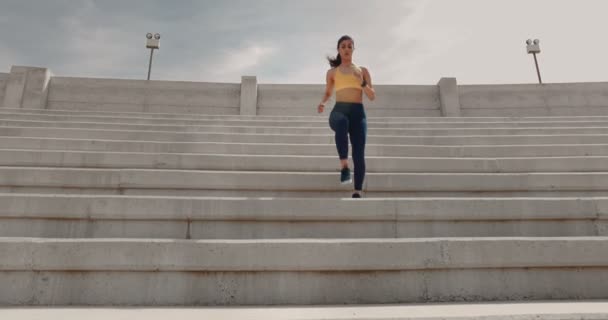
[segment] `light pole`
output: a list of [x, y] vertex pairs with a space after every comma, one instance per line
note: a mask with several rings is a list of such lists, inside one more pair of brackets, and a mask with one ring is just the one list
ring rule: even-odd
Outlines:
[[530, 38], [526, 42], [527, 46], [527, 50], [528, 54], [533, 54], [537, 72], [539, 83], [542, 84], [542, 81], [540, 72], [538, 62], [536, 55], [541, 53], [539, 42], [540, 43], [539, 39], [535, 39], [533, 42]]
[[150, 80], [151, 69], [152, 63], [153, 53], [155, 49], [159, 49], [160, 41], [160, 35], [161, 34], [157, 33], [153, 35], [152, 33], [147, 33], [146, 38], [147, 38], [146, 45], [147, 48], [151, 49], [149, 64], [147, 80]]

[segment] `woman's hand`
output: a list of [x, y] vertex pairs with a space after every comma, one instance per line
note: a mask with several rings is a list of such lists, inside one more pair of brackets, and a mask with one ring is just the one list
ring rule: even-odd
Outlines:
[[325, 105], [324, 107], [324, 104], [319, 104], [318, 107], [318, 113], [323, 113], [324, 109]]

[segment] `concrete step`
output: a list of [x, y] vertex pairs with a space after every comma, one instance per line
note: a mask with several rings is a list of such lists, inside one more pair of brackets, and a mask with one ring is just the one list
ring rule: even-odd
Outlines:
[[[51, 138], [5, 137], [0, 137], [0, 146], [7, 149], [36, 150], [55, 150], [121, 152], [167, 153], [214, 154], [282, 155], [333, 156], [337, 155], [335, 144], [280, 144], [258, 143], [226, 143], [204, 142], [168, 142], [88, 139]], [[366, 156], [413, 157], [476, 157], [480, 158], [533, 157], [596, 156], [608, 156], [608, 144], [574, 144], [536, 145], [472, 145], [468, 146], [422, 145], [396, 145], [366, 144]]]
[[[220, 115], [193, 113], [184, 112], [180, 113], [166, 113], [144, 112], [128, 112], [108, 111], [72, 110], [50, 109], [12, 109], [4, 108], [3, 110], [10, 113], [33, 114], [42, 114], [53, 115], [72, 116], [76, 115], [91, 116], [128, 117], [154, 118], [159, 119], [181, 119], [186, 118], [191, 119], [214, 120], [257, 119], [278, 120], [313, 121], [317, 121], [327, 117], [329, 113], [312, 116], [292, 116], [282, 115], [278, 116], [256, 115], [245, 116], [239, 115]], [[394, 117], [382, 117], [381, 119], [390, 119]]]
[[[260, 171], [321, 172], [334, 171], [338, 168], [337, 156], [312, 156], [225, 154], [190, 154], [109, 152], [30, 150], [0, 149], [0, 166], [23, 166], [90, 168], [129, 168], [152, 169], [213, 170], [242, 171]], [[608, 156], [521, 158], [441, 158], [419, 157], [385, 157], [367, 156], [366, 161], [367, 173], [384, 172], [462, 173], [525, 172], [587, 172], [608, 171]]]
[[[41, 121], [0, 120], [0, 126], [9, 127], [38, 128], [70, 128], [116, 130], [137, 131], [147, 132], [151, 131], [173, 133], [216, 133], [239, 134], [274, 134], [297, 135], [312, 135], [333, 134], [329, 126], [308, 128], [304, 127], [250, 126], [235, 126], [213, 125], [197, 126], [153, 124], [134, 124], [91, 122], [63, 122]], [[510, 135], [544, 135], [567, 134], [608, 134], [608, 127], [556, 127], [526, 128], [503, 128], [496, 126], [492, 128], [377, 128], [370, 126], [367, 134], [374, 136], [402, 136], [406, 137], [419, 136], [426, 136], [475, 135], [479, 136]]]
[[[326, 118], [320, 118], [314, 121], [290, 120], [281, 121], [265, 119], [254, 119], [250, 118], [226, 120], [210, 119], [192, 119], [188, 117], [164, 119], [143, 117], [116, 117], [99, 115], [95, 116], [79, 115], [26, 114], [20, 113], [3, 113], [0, 109], [0, 120], [9, 120], [59, 122], [70, 122], [79, 123], [83, 122], [98, 123], [156, 125], [208, 126], [212, 125], [219, 126], [246, 126], [305, 128], [327, 128], [328, 122]], [[482, 122], [472, 118], [467, 121], [459, 121], [453, 118], [442, 121], [417, 120], [419, 118], [398, 118], [391, 121], [370, 117], [367, 124], [371, 128], [499, 128], [519, 127], [523, 128], [552, 127], [608, 127], [608, 119], [603, 120], [572, 120], [568, 121], [564, 119], [552, 120], [527, 120], [526, 118], [510, 120], [506, 119], [489, 120]]]
[[[333, 133], [309, 135], [293, 134], [254, 134], [232, 133], [211, 133], [144, 131], [112, 130], [76, 128], [46, 128], [24, 127], [0, 127], [0, 136], [11, 137], [41, 137], [119, 140], [134, 140], [177, 142], [220, 142], [243, 143], [316, 144], [335, 144]], [[555, 134], [553, 135], [505, 135], [435, 136], [401, 136], [367, 135], [367, 143], [372, 144], [428, 145], [488, 145], [541, 144], [608, 144], [608, 134]]]
[[154, 320], [172, 318], [183, 320], [203, 319], [226, 320], [240, 319], [245, 320], [272, 319], [295, 320], [436, 320], [608, 320], [608, 302], [604, 300], [558, 300], [556, 301], [537, 301], [466, 303], [437, 303], [386, 305], [307, 306], [303, 307], [292, 306], [270, 307], [208, 307], [186, 308], [156, 307], [124, 308], [114, 307], [17, 307], [0, 309], [0, 317], [8, 319], [33, 320], [43, 318], [47, 320], [114, 319], [118, 320], [139, 319], [149, 319]]
[[[279, 199], [286, 198], [298, 198], [313, 199], [317, 198], [328, 199], [350, 199], [353, 191], [353, 185], [348, 188], [341, 188], [333, 190], [316, 191], [302, 190], [264, 190], [188, 189], [115, 188], [82, 188], [31, 186], [0, 186], [0, 193], [19, 193], [53, 195], [91, 195], [95, 196], [104, 195], [112, 196], [117, 195], [149, 196], [164, 197], [223, 197]], [[363, 197], [367, 199], [410, 198], [419, 198], [423, 199], [443, 197], [454, 198], [512, 198], [517, 197], [536, 198], [559, 197], [605, 197], [608, 193], [604, 190], [580, 190], [576, 191], [568, 190], [518, 191], [394, 191], [383, 191], [365, 190]]]
[[[50, 190], [69, 188], [77, 188], [105, 190], [155, 190], [165, 192], [171, 190], [262, 191], [332, 192], [352, 190], [352, 185], [340, 185], [339, 180], [339, 172], [273, 172], [176, 170], [156, 169], [107, 169], [20, 167], [0, 167], [0, 186], [5, 188], [26, 187], [44, 188]], [[541, 173], [368, 173], [363, 186], [364, 191], [371, 190], [377, 192], [513, 192], [604, 191], [608, 190], [608, 172], [582, 172], [572, 173], [564, 172], [546, 173]]]
[[309, 240], [303, 239], [277, 240], [74, 239], [0, 238], [0, 257], [0, 286], [11, 287], [11, 291], [0, 291], [0, 304], [7, 305], [226, 305], [347, 304], [476, 301], [556, 299], [599, 299], [608, 296], [608, 237], [563, 237], [559, 238], [474, 238]]
[[444, 237], [543, 237], [608, 236], [608, 198], [486, 198], [429, 198], [425, 199], [407, 198], [379, 199], [290, 199], [186, 197], [105, 196], [17, 194], [0, 194], [0, 237], [102, 238], [233, 239], [312, 238], [417, 238]]
[[[260, 115], [252, 116], [230, 115], [211, 115], [179, 113], [126, 112], [104, 111], [67, 110], [51, 109], [17, 109], [3, 108], [0, 112], [11, 113], [42, 115], [83, 116], [101, 116], [119, 118], [127, 117], [142, 118], [171, 119], [210, 120], [278, 120], [311, 121], [315, 122], [320, 121], [326, 121], [329, 115], [329, 111], [313, 116], [278, 116]], [[499, 121], [547, 121], [551, 122], [556, 121], [608, 121], [608, 116], [540, 116], [526, 117], [512, 116], [482, 117], [397, 117], [393, 116], [387, 117], [369, 117], [375, 121], [383, 121], [388, 123], [409, 121], [416, 122], [476, 122]]]

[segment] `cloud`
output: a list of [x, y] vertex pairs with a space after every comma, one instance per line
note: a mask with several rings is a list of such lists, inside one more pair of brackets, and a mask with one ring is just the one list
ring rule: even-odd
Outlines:
[[224, 49], [211, 56], [201, 57], [177, 64], [172, 64], [168, 66], [160, 66], [152, 71], [156, 79], [162, 79], [184, 81], [225, 82], [237, 83], [241, 81], [241, 76], [246, 75], [259, 75], [269, 63], [272, 63], [274, 58], [279, 52], [279, 48], [275, 45], [266, 41], [265, 43], [248, 43], [244, 44], [240, 47], [231, 49]]
[[[327, 67], [326, 55], [335, 53], [335, 42], [341, 34], [351, 34], [362, 44], [360, 52], [363, 64], [371, 65], [389, 42], [379, 30], [393, 28], [418, 0], [387, 0], [381, 3], [358, 0], [339, 0], [332, 2], [313, 0], [307, 2], [262, 0], [257, 2], [235, 1], [189, 1], [177, 6], [160, 1], [129, 1], [119, 8], [117, 0], [98, 1], [90, 0], [79, 2], [75, 5], [66, 0], [41, 5], [49, 15], [29, 10], [36, 2], [32, 0], [10, 1], [13, 10], [35, 23], [27, 25], [16, 19], [4, 23], [4, 30], [21, 27], [28, 33], [29, 43], [19, 42], [19, 37], [7, 45], [24, 57], [23, 63], [49, 67], [56, 75], [127, 78], [142, 78], [146, 75], [149, 52], [143, 46], [145, 32], [158, 32], [162, 34], [161, 49], [155, 53], [152, 73], [154, 79], [231, 82], [239, 82], [241, 75], [257, 75], [260, 82], [315, 83], [324, 82], [324, 73]], [[0, 14], [0, 24], [8, 16]], [[32, 51], [32, 43], [36, 43], [39, 47]], [[0, 40], [5, 38], [0, 30]]]
[[225, 58], [219, 63], [217, 65], [215, 72], [218, 75], [236, 73], [242, 74], [261, 64], [265, 60], [274, 55], [278, 52], [278, 48], [274, 45], [250, 44], [243, 48], [233, 49], [225, 51]]
[[346, 34], [351, 35], [355, 40], [355, 63], [367, 67], [370, 71], [375, 84], [397, 83], [403, 76], [411, 71], [411, 65], [416, 63], [414, 58], [419, 58], [425, 55], [424, 51], [432, 49], [425, 33], [415, 30], [425, 14], [426, 0], [411, 0], [407, 1], [366, 2], [364, 10], [358, 9], [357, 4], [344, 8], [337, 8], [335, 14], [330, 14], [332, 21], [323, 25], [326, 29], [315, 32], [307, 32], [303, 34], [281, 42], [284, 45], [299, 49], [288, 56], [298, 63], [290, 63], [291, 70], [284, 74], [271, 76], [271, 82], [292, 83], [325, 83], [325, 72], [330, 68], [325, 58], [327, 54], [331, 56], [336, 54], [336, 42], [341, 35]]
[[[100, 13], [92, 1], [88, 1], [88, 5], [81, 8], [78, 13], [61, 18], [61, 26], [66, 30], [64, 48], [65, 56], [70, 58], [59, 65], [61, 72], [72, 75], [107, 77], [122, 73], [126, 75], [131, 74], [127, 66], [131, 66], [134, 61], [140, 60], [144, 53], [143, 48], [144, 39], [135, 39], [133, 32], [125, 31], [121, 27], [104, 25], [92, 22]], [[136, 48], [135, 43], [141, 44]]]
[[[159, 0], [58, 0], [50, 1], [28, 0], [2, 0], [0, 6], [0, 72], [7, 72], [13, 64], [49, 67], [55, 75], [144, 79], [147, 73], [149, 53], [144, 44], [146, 32], [161, 32], [161, 49], [154, 52], [152, 79], [223, 82], [239, 82], [242, 75], [257, 75], [259, 83], [324, 83], [328, 65], [325, 57], [336, 53], [336, 40], [343, 34], [354, 36], [356, 44], [355, 62], [369, 68], [376, 84], [435, 83], [443, 76], [456, 76], [461, 83], [529, 82], [536, 79], [528, 57], [523, 50], [523, 41], [529, 37], [539, 37], [543, 42], [541, 66], [546, 82], [605, 80], [604, 58], [608, 52], [608, 47], [599, 40], [608, 23], [601, 15], [608, 9], [606, 0], [569, 1], [539, 0], [533, 2], [520, 0], [501, 1], [471, 0], [448, 1], [440, 0], [333, 0], [288, 0], [182, 0], [177, 4]], [[585, 44], [581, 45], [572, 45], [572, 38]]]
[[440, 5], [444, 3], [427, 0], [408, 3], [406, 13], [394, 25], [387, 30], [383, 49], [372, 60], [375, 72], [375, 78], [379, 79], [381, 83], [417, 83], [423, 76], [425, 82], [432, 83], [437, 82], [442, 75], [432, 75], [430, 80], [426, 73], [425, 65], [450, 51], [454, 47], [468, 39], [471, 35], [470, 31], [465, 27], [447, 24], [429, 23], [430, 18], [437, 8], [432, 5]]

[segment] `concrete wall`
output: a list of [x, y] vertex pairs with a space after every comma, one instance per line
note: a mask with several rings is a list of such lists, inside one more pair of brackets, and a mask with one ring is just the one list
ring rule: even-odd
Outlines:
[[459, 86], [459, 96], [462, 116], [563, 116], [586, 115], [608, 115], [608, 83], [566, 83], [564, 84], [551, 84], [489, 85], [467, 85]]
[[104, 79], [81, 78], [55, 77], [51, 80], [47, 109], [76, 110], [95, 110], [127, 112], [182, 113], [235, 115], [239, 114], [240, 90], [240, 84], [205, 83], [161, 81]]
[[9, 75], [8, 73], [0, 73], [0, 108], [2, 107], [4, 99], [5, 93], [6, 84], [8, 79]]
[[[176, 113], [190, 114], [316, 116], [316, 108], [323, 94], [324, 84], [291, 85], [283, 84], [258, 84], [255, 76], [243, 77], [241, 83], [210, 83], [107, 79], [54, 77], [49, 69], [18, 66], [12, 66], [10, 74], [0, 73], [0, 106], [7, 108], [20, 108], [133, 112]], [[507, 85], [458, 85], [455, 78], [442, 78], [437, 85], [376, 85], [377, 99], [373, 101], [364, 100], [368, 116], [376, 117], [408, 116], [412, 117], [507, 116], [581, 116], [608, 115], [608, 83], [527, 84]], [[329, 113], [333, 100], [331, 100], [325, 114]]]
[[[378, 97], [375, 101], [370, 101], [364, 98], [367, 115], [380, 117], [395, 116], [441, 116], [438, 85], [423, 86], [376, 85], [375, 89]], [[309, 116], [317, 114], [317, 106], [321, 99], [324, 91], [325, 85], [292, 85], [270, 84], [260, 84], [258, 88], [258, 115], [290, 115]], [[326, 109], [326, 113], [330, 112], [335, 99], [333, 96]]]

